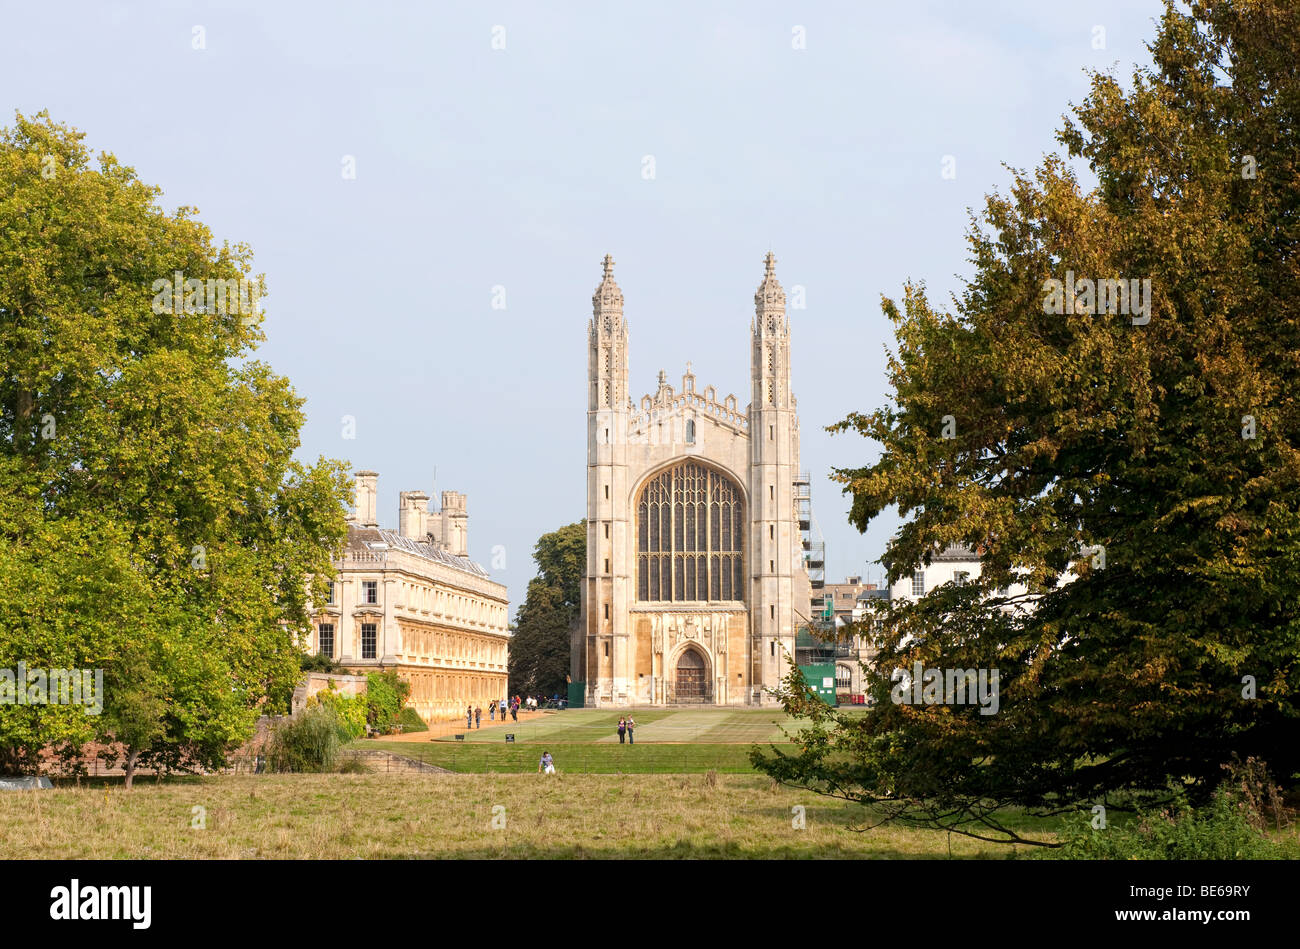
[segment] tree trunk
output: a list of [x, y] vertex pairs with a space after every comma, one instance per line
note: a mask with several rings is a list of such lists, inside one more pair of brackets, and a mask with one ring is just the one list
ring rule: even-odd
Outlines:
[[129, 791], [132, 787], [134, 775], [140, 753], [138, 749], [132, 749], [129, 753], [125, 768], [125, 789]]

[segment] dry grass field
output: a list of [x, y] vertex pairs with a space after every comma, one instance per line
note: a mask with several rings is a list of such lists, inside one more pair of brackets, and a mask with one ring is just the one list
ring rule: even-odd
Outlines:
[[[932, 831], [885, 828], [856, 833], [849, 829], [862, 812], [807, 793], [776, 787], [766, 776], [703, 774], [576, 774], [358, 774], [223, 776], [142, 782], [126, 793], [119, 783], [0, 794], [0, 859], [104, 858], [737, 858], [941, 858], [954, 857], [1008, 858], [1036, 849], [988, 844]], [[805, 828], [792, 827], [795, 805], [805, 806]]]

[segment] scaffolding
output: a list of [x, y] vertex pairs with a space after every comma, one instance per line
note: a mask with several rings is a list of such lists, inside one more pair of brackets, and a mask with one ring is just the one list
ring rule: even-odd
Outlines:
[[801, 536], [804, 564], [810, 578], [812, 589], [816, 591], [823, 590], [825, 583], [825, 542], [812, 510], [811, 491], [811, 477], [809, 472], [799, 472], [794, 483], [794, 490], [799, 528]]
[[[813, 664], [827, 660], [826, 645], [813, 631], [814, 627], [824, 636], [828, 629], [834, 633], [825, 610], [825, 543], [812, 511], [811, 490], [811, 477], [809, 472], [798, 472], [794, 484], [796, 513], [801, 539], [803, 563], [810, 581], [811, 593], [808, 609], [808, 625], [801, 628], [796, 641], [797, 662], [801, 665]], [[830, 645], [833, 654], [834, 645], [833, 640]]]

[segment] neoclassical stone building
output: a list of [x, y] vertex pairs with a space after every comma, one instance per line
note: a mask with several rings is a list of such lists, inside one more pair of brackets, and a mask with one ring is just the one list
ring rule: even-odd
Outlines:
[[508, 611], [507, 589], [468, 557], [466, 496], [454, 491], [442, 491], [440, 511], [430, 512], [428, 495], [419, 491], [400, 492], [399, 531], [380, 529], [376, 514], [377, 472], [362, 471], [355, 474], [356, 505], [329, 601], [315, 610], [312, 649], [335, 659], [355, 673], [391, 668], [412, 685], [408, 703], [427, 721], [463, 718], [467, 705], [487, 705], [507, 695]]
[[770, 704], [795, 652], [795, 627], [805, 621], [811, 595], [793, 489], [799, 474], [799, 421], [790, 383], [790, 339], [784, 292], [774, 273], [775, 257], [768, 253], [750, 330], [751, 402], [742, 409], [735, 396], [698, 383], [689, 363], [677, 390], [660, 371], [657, 390], [633, 403], [628, 390], [628, 330], [610, 256], [604, 258], [604, 277], [593, 297], [593, 318], [589, 327], [589, 386], [587, 457], [587, 564], [580, 622], [572, 644], [572, 678], [586, 683], [586, 702], [592, 706], [698, 703], [720, 705]]

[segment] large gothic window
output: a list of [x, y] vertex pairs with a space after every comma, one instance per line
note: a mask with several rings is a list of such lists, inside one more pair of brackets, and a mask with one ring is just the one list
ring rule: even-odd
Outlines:
[[638, 499], [638, 601], [732, 601], [744, 599], [743, 567], [744, 513], [741, 491], [731, 479], [701, 464], [688, 461], [661, 472], [648, 482]]

